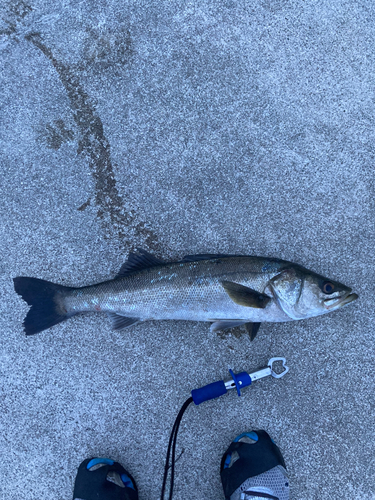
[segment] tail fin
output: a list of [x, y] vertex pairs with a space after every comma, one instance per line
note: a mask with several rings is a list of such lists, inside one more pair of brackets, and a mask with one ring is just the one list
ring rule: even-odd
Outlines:
[[13, 279], [15, 290], [31, 307], [26, 316], [23, 323], [26, 335], [33, 335], [51, 327], [52, 326], [65, 320], [70, 316], [65, 309], [63, 300], [65, 292], [72, 289], [72, 288], [52, 283], [41, 279], [26, 277], [17, 277]]

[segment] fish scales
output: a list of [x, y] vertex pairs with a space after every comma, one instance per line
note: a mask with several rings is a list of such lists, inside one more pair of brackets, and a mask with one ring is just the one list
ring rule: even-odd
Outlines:
[[27, 335], [31, 335], [44, 330], [78, 313], [90, 311], [107, 312], [111, 319], [113, 327], [118, 330], [129, 326], [138, 321], [155, 320], [188, 320], [213, 322], [210, 328], [214, 331], [245, 324], [251, 339], [255, 337], [261, 322], [281, 322], [303, 319], [329, 313], [355, 300], [359, 297], [348, 287], [336, 281], [330, 280], [299, 265], [279, 259], [251, 256], [198, 255], [185, 257], [181, 262], [165, 263], [143, 250], [131, 254], [115, 279], [80, 288], [67, 287], [36, 278], [24, 277], [14, 277], [15, 289], [31, 307], [23, 323]]
[[[236, 304], [231, 300], [221, 284], [222, 280], [238, 283], [263, 293], [268, 282], [280, 269], [282, 262], [271, 263], [261, 258], [247, 257], [228, 257], [214, 260], [172, 264], [141, 270], [130, 276], [75, 290], [65, 300], [68, 313], [94, 310], [115, 312], [128, 316], [136, 316], [143, 320], [154, 319], [178, 319], [204, 321], [233, 318], [262, 320], [265, 315], [264, 310], [248, 310]], [[285, 321], [291, 319], [279, 314]]]

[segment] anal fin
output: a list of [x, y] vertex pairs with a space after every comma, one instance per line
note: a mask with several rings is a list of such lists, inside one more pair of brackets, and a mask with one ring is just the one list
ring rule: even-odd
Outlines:
[[110, 318], [113, 330], [120, 330], [128, 327], [140, 321], [140, 318], [133, 318], [120, 315], [116, 313], [108, 312], [107, 313], [108, 317]]

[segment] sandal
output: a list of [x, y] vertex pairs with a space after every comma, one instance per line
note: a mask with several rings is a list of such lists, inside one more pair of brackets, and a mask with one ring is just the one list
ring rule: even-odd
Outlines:
[[221, 464], [221, 478], [226, 500], [262, 500], [266, 499], [277, 500], [289, 500], [289, 484], [287, 476], [285, 462], [279, 449], [266, 432], [262, 430], [257, 430], [237, 436], [223, 456]]
[[138, 490], [134, 479], [119, 463], [107, 458], [94, 458], [84, 460], [79, 466], [75, 482], [73, 500], [138, 500]]

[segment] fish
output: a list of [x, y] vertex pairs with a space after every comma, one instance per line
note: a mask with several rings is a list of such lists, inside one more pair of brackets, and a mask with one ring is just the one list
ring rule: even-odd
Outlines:
[[240, 255], [202, 254], [185, 256], [181, 261], [167, 263], [144, 250], [139, 249], [131, 254], [114, 279], [91, 285], [77, 288], [60, 285], [37, 278], [21, 276], [14, 278], [15, 291], [31, 306], [24, 320], [23, 325], [26, 335], [34, 335], [55, 325], [77, 314], [85, 312], [106, 312], [110, 319], [114, 330], [120, 330], [140, 322], [152, 320], [188, 320], [210, 322], [212, 332], [228, 329], [243, 325], [249, 334], [250, 340], [254, 340], [261, 324], [265, 322], [284, 322], [309, 318], [332, 312], [356, 300], [358, 296], [351, 288], [307, 269], [298, 264], [275, 258]]

